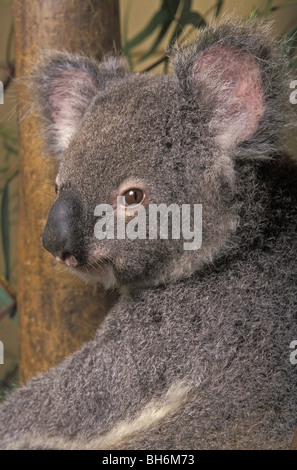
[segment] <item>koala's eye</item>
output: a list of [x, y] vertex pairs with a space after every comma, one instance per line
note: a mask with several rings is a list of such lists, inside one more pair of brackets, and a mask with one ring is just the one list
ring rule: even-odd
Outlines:
[[55, 184], [55, 194], [59, 193], [58, 192], [58, 186], [59, 185]]
[[130, 189], [124, 193], [125, 204], [130, 206], [131, 205], [135, 205], [139, 204], [143, 201], [144, 197], [144, 194], [142, 190], [138, 189]]

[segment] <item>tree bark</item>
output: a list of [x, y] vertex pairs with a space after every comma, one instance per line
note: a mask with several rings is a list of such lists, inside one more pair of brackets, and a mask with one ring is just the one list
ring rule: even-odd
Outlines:
[[[62, 269], [41, 246], [41, 236], [49, 208], [54, 198], [54, 181], [55, 173], [54, 162], [44, 158], [38, 120], [30, 112], [30, 96], [20, 79], [18, 85], [20, 154], [18, 252], [18, 297], [20, 368], [20, 378], [22, 382], [54, 365], [79, 348], [82, 343], [92, 338], [98, 325], [113, 302], [112, 298], [96, 286], [86, 285]], [[120, 44], [119, 11], [118, 0], [13, 0], [13, 13], [14, 17], [16, 76], [21, 79], [27, 76], [43, 51], [52, 49], [88, 53], [100, 59], [104, 53], [119, 50]]]

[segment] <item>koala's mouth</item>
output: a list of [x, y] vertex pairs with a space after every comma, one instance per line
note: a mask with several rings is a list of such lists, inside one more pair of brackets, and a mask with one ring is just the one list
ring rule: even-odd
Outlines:
[[67, 253], [64, 253], [62, 258], [58, 256], [54, 256], [55, 259], [58, 263], [66, 265], [71, 268], [79, 268], [83, 265], [81, 264], [80, 264], [74, 256], [69, 253], [65, 252]]
[[71, 254], [65, 253], [62, 258], [55, 256], [55, 260], [61, 264], [65, 265], [68, 268], [78, 277], [84, 280], [97, 281], [102, 283], [108, 285], [108, 288], [113, 286], [118, 283], [116, 283], [114, 273], [113, 264], [110, 258], [106, 256], [102, 256], [91, 262], [79, 263], [75, 257]]

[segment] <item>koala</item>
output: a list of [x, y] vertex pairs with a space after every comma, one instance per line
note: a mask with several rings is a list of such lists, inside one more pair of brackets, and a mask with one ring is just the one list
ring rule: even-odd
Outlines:
[[[91, 280], [119, 293], [119, 299], [88, 343], [57, 366], [34, 378], [11, 394], [0, 407], [0, 448], [8, 449], [289, 449], [296, 426], [297, 397], [296, 390], [297, 367], [290, 358], [296, 335], [296, 231], [297, 165], [285, 151], [285, 129], [297, 123], [289, 99], [289, 68], [269, 25], [253, 20], [241, 21], [226, 20], [203, 30], [192, 44], [171, 52], [172, 71], [168, 74], [131, 73], [121, 57], [108, 57], [100, 63], [89, 57], [56, 52], [46, 57], [32, 79], [35, 104], [43, 118], [46, 150], [60, 162], [56, 182], [57, 196], [50, 209], [42, 237], [43, 246], [61, 263], [82, 279]], [[160, 212], [155, 236], [151, 236], [150, 207], [167, 207], [168, 237], [162, 236]], [[184, 232], [176, 236], [177, 225], [184, 223]], [[181, 208], [179, 220], [171, 207]]]

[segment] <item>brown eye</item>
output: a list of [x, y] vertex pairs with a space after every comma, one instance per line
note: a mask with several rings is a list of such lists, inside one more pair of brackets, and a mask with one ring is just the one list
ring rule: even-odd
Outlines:
[[136, 205], [142, 202], [144, 195], [143, 191], [142, 191], [138, 189], [130, 189], [124, 193], [125, 203], [127, 205]]

